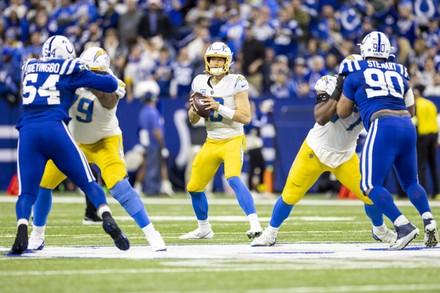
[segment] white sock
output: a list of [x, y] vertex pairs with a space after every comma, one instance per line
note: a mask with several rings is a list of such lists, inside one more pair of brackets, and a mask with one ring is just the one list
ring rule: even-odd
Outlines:
[[46, 225], [42, 226], [38, 226], [34, 225], [33, 226], [32, 232], [37, 235], [44, 235], [45, 233]]
[[201, 231], [207, 231], [211, 230], [211, 226], [208, 219], [204, 220], [198, 220], [198, 226]]
[[249, 221], [251, 230], [256, 231], [261, 231], [262, 229], [260, 224], [259, 221], [258, 217], [256, 213], [252, 213], [247, 216]]
[[379, 232], [383, 232], [386, 231], [387, 228], [385, 224], [380, 225], [382, 226], [374, 226], [373, 224], [373, 233]]
[[152, 234], [156, 231], [152, 223], [151, 223], [146, 226], [142, 228], [142, 230], [147, 237]]
[[424, 212], [422, 215], [422, 219], [426, 220], [427, 219], [433, 219], [433, 216], [431, 212]]
[[108, 205], [101, 205], [98, 209], [98, 211], [97, 212], [100, 217], [103, 218], [102, 215], [105, 212], [109, 212], [111, 215], [111, 211]]
[[23, 218], [22, 218], [18, 220], [17, 223], [17, 227], [23, 224], [25, 224], [27, 226], [29, 225], [29, 221], [27, 219]]
[[266, 231], [272, 235], [277, 236], [277, 235], [279, 228], [276, 228], [269, 225], [266, 229]]
[[400, 216], [395, 220], [393, 224], [396, 226], [401, 226], [409, 223], [409, 220], [403, 215]]

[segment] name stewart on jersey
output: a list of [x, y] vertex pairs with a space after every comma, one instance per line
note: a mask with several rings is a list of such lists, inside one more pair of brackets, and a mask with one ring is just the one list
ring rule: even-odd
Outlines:
[[339, 72], [340, 75], [346, 75], [349, 73], [361, 70], [361, 69], [366, 67], [370, 68], [374, 68], [392, 70], [400, 73], [405, 79], [409, 80], [409, 75], [406, 67], [400, 64], [392, 62], [382, 62], [370, 60], [344, 60], [340, 67]]

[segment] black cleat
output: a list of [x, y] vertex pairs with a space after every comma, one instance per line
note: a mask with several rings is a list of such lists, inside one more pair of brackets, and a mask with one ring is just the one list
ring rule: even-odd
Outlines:
[[105, 232], [110, 235], [114, 242], [116, 247], [124, 251], [128, 250], [130, 248], [130, 244], [128, 239], [118, 226], [112, 217], [109, 212], [104, 212], [103, 215], [103, 223], [102, 225]]
[[9, 253], [10, 254], [22, 254], [28, 247], [28, 226], [24, 224], [22, 224], [18, 226], [18, 228], [16, 236], [15, 241]]
[[83, 220], [83, 224], [86, 225], [91, 225], [102, 224], [103, 222], [102, 218], [97, 215], [97, 213], [88, 214], [86, 213], [84, 218]]

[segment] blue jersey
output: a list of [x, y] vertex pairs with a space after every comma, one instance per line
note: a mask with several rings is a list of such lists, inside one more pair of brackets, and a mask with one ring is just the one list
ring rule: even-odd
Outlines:
[[341, 70], [349, 70], [346, 72], [347, 76], [344, 81], [343, 92], [344, 96], [353, 101], [359, 107], [366, 131], [369, 129], [371, 115], [377, 111], [386, 109], [393, 110], [407, 110], [404, 98], [406, 92], [410, 89], [409, 80], [409, 76], [407, 70], [403, 65], [391, 62], [382, 62], [367, 60], [362, 60], [358, 61], [353, 61], [352, 66], [346, 66]]
[[96, 74], [86, 69], [84, 65], [77, 59], [68, 59], [66, 60], [58, 59], [47, 61], [43, 61], [36, 59], [30, 59], [24, 64], [23, 69], [22, 96], [23, 94], [23, 114], [17, 125], [18, 130], [24, 125], [30, 123], [53, 121], [65, 121], [66, 123], [70, 120], [68, 112], [70, 107], [74, 103], [76, 89], [83, 87], [91, 88], [110, 93], [115, 91], [118, 86], [116, 79], [109, 75]]

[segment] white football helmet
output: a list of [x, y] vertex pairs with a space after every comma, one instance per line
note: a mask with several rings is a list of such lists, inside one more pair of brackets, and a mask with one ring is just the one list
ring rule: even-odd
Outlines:
[[61, 35], [56, 35], [51, 37], [43, 44], [42, 51], [42, 60], [46, 61], [54, 59], [72, 59], [76, 58], [76, 54], [75, 49], [71, 41], [65, 37]]
[[[221, 42], [215, 42], [209, 46], [204, 56], [205, 62], [205, 72], [212, 75], [218, 75], [226, 73], [228, 73], [230, 69], [230, 67], [232, 63], [232, 53], [230, 49], [225, 43]], [[209, 64], [209, 59], [212, 57], [221, 57], [225, 58], [225, 62], [222, 68], [211, 68]]]
[[388, 38], [383, 32], [374, 31], [365, 36], [361, 44], [357, 44], [360, 46], [360, 51], [361, 55], [364, 59], [368, 57], [382, 58], [387, 60], [390, 56], [392, 47]]
[[103, 73], [109, 72], [108, 71], [110, 67], [110, 58], [106, 51], [103, 49], [99, 47], [90, 47], [90, 48], [83, 52], [80, 56], [80, 60], [92, 71]]

